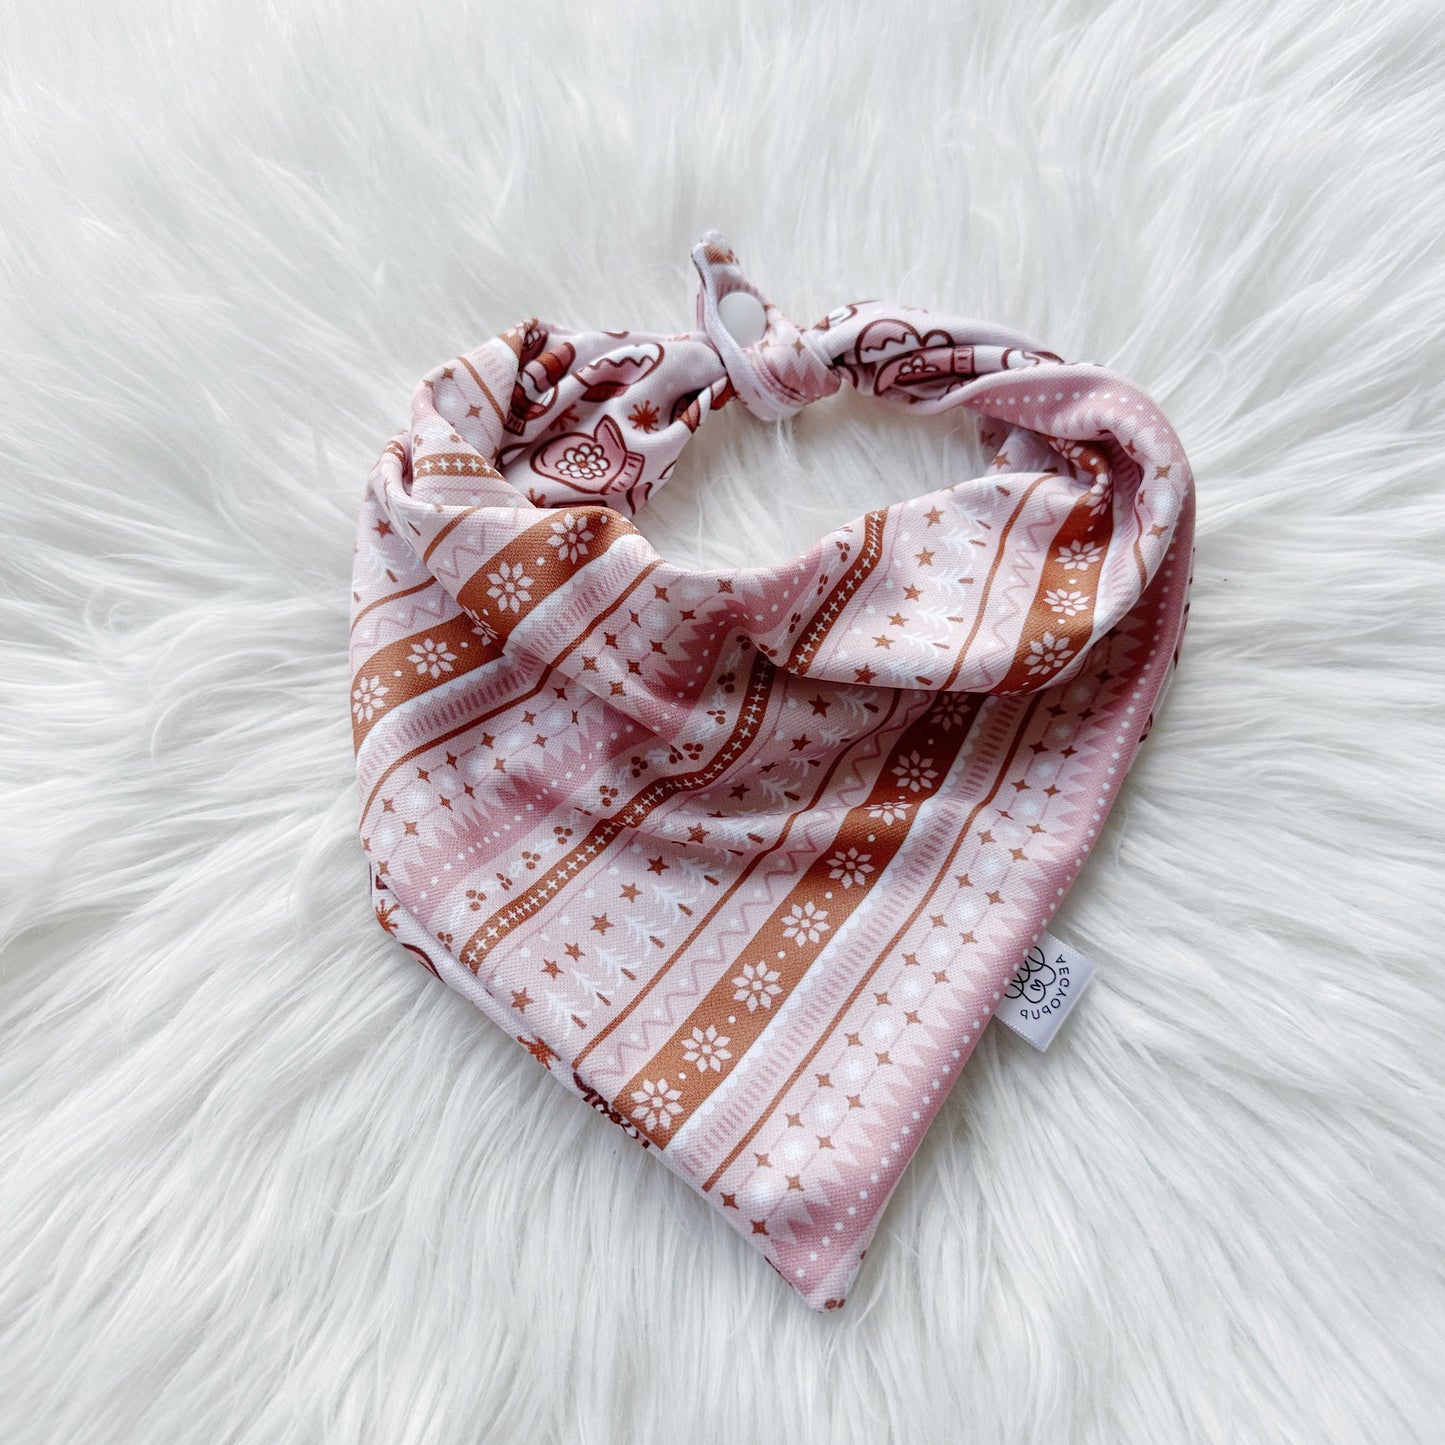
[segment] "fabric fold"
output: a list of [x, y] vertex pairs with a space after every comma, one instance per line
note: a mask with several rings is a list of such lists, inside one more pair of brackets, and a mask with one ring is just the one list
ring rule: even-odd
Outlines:
[[[422, 378], [409, 419], [373, 468], [358, 532], [353, 601], [351, 701], [366, 848], [378, 921], [431, 970], [473, 999], [552, 1074], [688, 1180], [817, 1309], [842, 1304], [885, 1202], [1008, 982], [1082, 867], [1178, 657], [1193, 549], [1193, 479], [1178, 440], [1155, 404], [1128, 380], [1098, 366], [1066, 362], [1010, 329], [873, 301], [843, 306], [813, 327], [796, 327], [746, 279], [726, 242], [710, 232], [696, 247], [698, 332], [582, 332], [529, 320]], [[665, 560], [631, 522], [707, 415], [737, 398], [760, 419], [778, 420], [843, 385], [925, 415], [959, 406], [975, 416], [993, 458], [984, 475], [866, 514], [775, 567], [697, 570]], [[737, 288], [765, 308], [762, 339], [739, 346], [717, 308]]]

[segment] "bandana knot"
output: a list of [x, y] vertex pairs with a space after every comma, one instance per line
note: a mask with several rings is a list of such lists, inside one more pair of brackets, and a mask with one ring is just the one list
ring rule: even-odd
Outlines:
[[812, 328], [800, 328], [778, 309], [744, 276], [731, 249], [716, 231], [708, 231], [691, 254], [702, 281], [697, 298], [697, 322], [718, 353], [734, 391], [747, 410], [761, 421], [775, 422], [794, 415], [810, 403], [834, 394], [842, 384], [830, 354], [819, 344]]
[[[697, 329], [667, 334], [572, 327], [530, 318], [430, 370], [376, 462], [358, 524], [352, 595], [350, 714], [376, 922], [413, 958], [474, 1003], [555, 1080], [677, 1172], [815, 1309], [842, 1305], [899, 1176], [1096, 842], [1179, 657], [1193, 551], [1194, 491], [1188, 460], [1162, 411], [1137, 385], [1100, 365], [1065, 361], [1017, 330], [947, 312], [862, 299], [800, 330], [746, 280], [725, 241], [709, 232], [691, 254], [701, 279]], [[955, 411], [982, 448], [981, 469], [855, 517], [774, 565], [689, 567], [663, 556], [634, 522], [708, 417], [736, 395], [755, 417], [776, 422], [846, 382], [859, 394], [920, 417]], [[488, 1111], [524, 1107], [511, 1083], [467, 1104]], [[792, 502], [757, 494], [757, 522]]]

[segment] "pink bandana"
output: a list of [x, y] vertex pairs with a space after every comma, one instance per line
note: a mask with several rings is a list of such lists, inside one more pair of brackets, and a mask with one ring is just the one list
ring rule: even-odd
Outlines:
[[[562, 1082], [677, 1171], [816, 1309], [841, 1305], [892, 1190], [1016, 971], [1083, 865], [1177, 661], [1192, 562], [1193, 483], [1180, 443], [1153, 401], [1126, 379], [1092, 364], [1067, 363], [1006, 328], [879, 302], [856, 302], [801, 330], [760, 297], [715, 233], [697, 247], [699, 330], [674, 336], [574, 330], [530, 320], [428, 374], [372, 473], [359, 528], [353, 595], [351, 702], [366, 848], [378, 921], [423, 965], [468, 997]], [[788, 416], [843, 385], [922, 414], [967, 407], [994, 455], [987, 474], [860, 517], [780, 566], [697, 571], [670, 564], [628, 520], [666, 479], [691, 432], [732, 397], [765, 422]]]

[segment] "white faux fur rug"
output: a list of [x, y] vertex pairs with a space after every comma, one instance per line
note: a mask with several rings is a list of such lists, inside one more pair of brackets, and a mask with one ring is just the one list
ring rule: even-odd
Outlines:
[[[1444, 54], [1436, 5], [1038, 0], [886, 5], [616, 7], [150, 4], [7, 7], [0, 37], [0, 512], [3, 516], [3, 972], [0, 977], [0, 1440], [21, 1442], [443, 1442], [1395, 1442], [1437, 1438], [1444, 1383], [1441, 697]], [[783, 310], [808, 323], [844, 301], [875, 296], [999, 320], [1135, 377], [1172, 415], [1199, 475], [1198, 564], [1182, 669], [1103, 840], [1057, 922], [1103, 972], [1048, 1056], [991, 1030], [898, 1190], [845, 1311], [816, 1317], [697, 1198], [387, 941], [371, 918], [354, 818], [345, 646], [353, 518], [366, 472], [426, 367], [533, 313], [561, 323], [672, 330], [692, 325], [691, 242], [715, 224]], [[776, 561], [868, 508], [974, 474], [966, 426], [905, 421], [840, 397], [775, 430], [731, 408], [707, 425], [642, 526], [679, 562]]]

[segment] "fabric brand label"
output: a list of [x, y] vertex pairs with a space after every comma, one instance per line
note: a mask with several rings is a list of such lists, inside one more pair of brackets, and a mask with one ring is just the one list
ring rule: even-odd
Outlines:
[[1087, 957], [1045, 931], [1028, 952], [1019, 970], [1005, 990], [994, 1016], [1041, 1051], [1047, 1049], [1095, 973], [1094, 965]]

